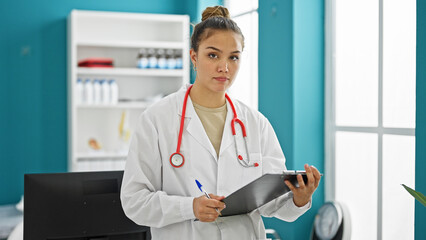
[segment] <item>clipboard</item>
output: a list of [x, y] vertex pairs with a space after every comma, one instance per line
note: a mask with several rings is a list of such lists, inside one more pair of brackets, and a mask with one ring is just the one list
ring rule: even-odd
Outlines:
[[289, 180], [294, 186], [298, 187], [297, 175], [301, 174], [305, 183], [307, 183], [307, 176], [305, 171], [284, 171], [283, 173], [277, 174], [266, 174], [253, 181], [236, 191], [232, 193], [224, 199], [222, 201], [226, 204], [226, 208], [221, 211], [222, 217], [235, 215], [246, 214], [283, 195], [290, 191], [291, 191], [284, 182], [284, 180]]

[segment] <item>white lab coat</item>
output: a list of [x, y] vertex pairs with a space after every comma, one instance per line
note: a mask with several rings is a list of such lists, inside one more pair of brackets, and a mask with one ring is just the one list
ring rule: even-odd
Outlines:
[[[266, 173], [279, 173], [286, 169], [284, 156], [274, 131], [268, 120], [257, 111], [251, 109], [237, 100], [233, 100], [238, 116], [246, 126], [248, 146], [251, 160], [260, 163], [258, 167], [245, 168], [238, 163], [230, 122], [233, 117], [233, 113], [229, 103], [222, 140], [218, 157], [193, 107], [190, 97], [188, 98], [182, 142], [180, 151], [185, 157], [184, 166], [175, 169], [170, 163], [170, 155], [176, 151], [182, 110], [187, 85], [177, 92], [166, 97], [143, 112], [138, 121], [136, 130], [132, 138], [122, 183], [121, 198], [124, 211], [128, 217], [138, 224], [151, 227], [152, 239], [266, 239], [264, 225], [261, 216], [274, 217], [287, 221], [294, 221], [310, 208], [311, 202], [300, 208], [295, 206], [292, 197], [292, 193], [286, 194], [254, 211], [249, 214], [227, 217], [219, 217], [216, 222], [207, 223], [194, 220], [193, 199], [202, 195], [195, 183], [195, 179], [199, 180], [207, 192], [222, 196], [226, 196], [250, 182]], [[239, 147], [244, 147], [243, 139], [239, 137], [238, 142]]]

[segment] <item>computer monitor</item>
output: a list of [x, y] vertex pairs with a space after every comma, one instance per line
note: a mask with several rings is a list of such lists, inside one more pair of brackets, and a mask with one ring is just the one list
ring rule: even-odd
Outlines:
[[151, 239], [149, 227], [140, 226], [126, 217], [121, 206], [120, 193], [123, 171], [110, 171], [108, 172], [83, 172], [40, 174], [25, 174], [24, 185], [24, 239], [49, 240], [59, 239], [64, 240], [134, 240]]

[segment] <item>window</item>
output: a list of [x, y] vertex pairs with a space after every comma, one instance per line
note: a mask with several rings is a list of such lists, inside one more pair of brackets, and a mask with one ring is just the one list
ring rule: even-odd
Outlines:
[[229, 90], [230, 95], [240, 100], [249, 106], [255, 109], [258, 109], [258, 11], [257, 13], [258, 5], [258, 0], [228, 0], [224, 3], [230, 12], [232, 19], [237, 23], [245, 37], [245, 45], [241, 60], [240, 70], [235, 81]]
[[401, 183], [415, 188], [415, 120], [416, 24], [416, 0], [402, 1], [393, 0], [366, 0], [350, 1], [326, 0], [326, 179], [326, 200], [334, 200], [343, 202], [348, 206], [352, 220], [352, 239], [414, 239], [414, 198], [405, 191]]

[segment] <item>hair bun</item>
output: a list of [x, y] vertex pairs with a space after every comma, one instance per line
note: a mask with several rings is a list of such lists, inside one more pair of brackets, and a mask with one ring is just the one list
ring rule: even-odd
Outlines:
[[214, 17], [219, 17], [230, 18], [229, 12], [228, 9], [222, 6], [215, 6], [213, 7], [208, 7], [203, 11], [202, 16], [202, 21], [204, 21], [209, 18]]

